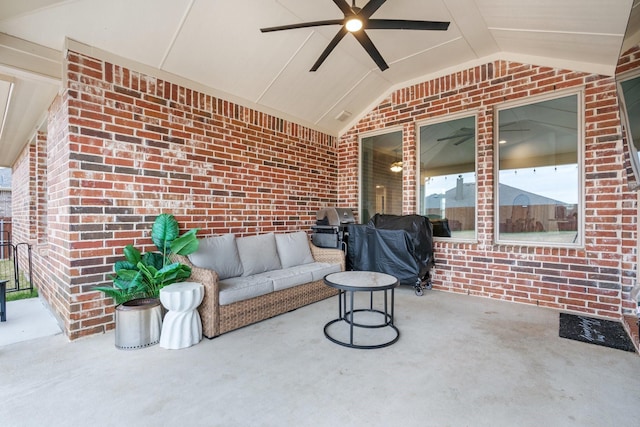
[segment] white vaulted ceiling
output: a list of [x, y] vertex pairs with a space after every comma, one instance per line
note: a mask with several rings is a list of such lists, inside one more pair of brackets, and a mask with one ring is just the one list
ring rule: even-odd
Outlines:
[[[609, 75], [613, 75], [632, 8], [633, 0], [388, 0], [372, 18], [451, 21], [448, 31], [369, 30], [368, 34], [390, 67], [383, 73], [349, 33], [315, 73], [308, 71], [340, 27], [330, 26], [261, 34], [259, 28], [310, 21], [343, 18], [342, 11], [330, 0], [1, 0], [0, 5], [0, 80], [13, 82], [4, 130], [0, 136], [0, 166], [10, 166], [43, 120], [48, 106], [61, 87], [62, 61], [66, 40], [103, 51], [179, 77], [200, 89], [335, 135], [341, 134], [374, 105], [396, 88], [495, 59], [506, 59]], [[336, 120], [343, 110], [352, 113], [347, 120]], [[356, 5], [362, 8], [367, 1], [357, 0]]]

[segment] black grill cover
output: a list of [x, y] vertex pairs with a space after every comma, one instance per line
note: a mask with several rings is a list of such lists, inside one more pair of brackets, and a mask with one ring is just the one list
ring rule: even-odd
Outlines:
[[438, 237], [451, 237], [451, 232], [449, 224], [448, 219], [445, 218], [441, 219], [430, 219], [433, 229], [433, 236]]
[[404, 285], [415, 285], [418, 281], [422, 282], [428, 279], [430, 270], [433, 265], [433, 252], [432, 227], [427, 217], [416, 215], [401, 216], [376, 214], [367, 225], [348, 225], [349, 232], [347, 249], [347, 256], [350, 268], [354, 270], [365, 270], [376, 271], [394, 275]]

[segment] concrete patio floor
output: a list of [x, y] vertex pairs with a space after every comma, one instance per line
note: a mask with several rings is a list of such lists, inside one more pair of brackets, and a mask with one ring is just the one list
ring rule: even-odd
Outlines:
[[55, 318], [47, 309], [39, 298], [29, 298], [20, 300], [7, 302], [7, 321], [0, 323], [0, 347], [10, 344], [26, 341], [57, 334], [62, 334], [62, 331]]
[[[640, 415], [640, 358], [637, 354], [558, 338], [558, 311], [428, 290], [423, 297], [414, 296], [412, 288], [402, 287], [396, 291], [396, 324], [402, 333], [397, 344], [378, 350], [352, 350], [329, 342], [323, 335], [323, 325], [338, 313], [335, 297], [181, 350], [167, 350], [157, 346], [125, 352], [114, 347], [114, 332], [70, 342], [62, 333], [0, 346], [0, 426], [162, 426], [166, 425], [209, 426], [609, 426], [637, 425]], [[10, 311], [7, 324], [16, 315]], [[0, 325], [0, 335], [8, 331]]]

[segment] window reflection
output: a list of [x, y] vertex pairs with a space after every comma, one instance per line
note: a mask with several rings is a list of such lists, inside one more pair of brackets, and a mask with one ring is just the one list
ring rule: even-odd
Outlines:
[[579, 207], [578, 128], [578, 95], [571, 95], [565, 97], [502, 110], [498, 114], [498, 160], [499, 164], [498, 189], [498, 240], [504, 241], [578, 244]]
[[618, 93], [620, 98], [621, 111], [627, 144], [631, 154], [630, 159], [633, 172], [635, 176], [635, 183], [636, 187], [640, 185], [640, 76], [635, 76], [619, 82], [619, 89]]
[[476, 178], [475, 167], [476, 135], [475, 116], [470, 116], [445, 122], [429, 124], [420, 127], [420, 197], [419, 212], [433, 220], [447, 219], [452, 238], [475, 239], [476, 209]]
[[360, 219], [362, 223], [367, 223], [375, 213], [402, 215], [402, 177], [403, 173], [402, 156], [402, 130], [390, 133], [361, 138], [361, 208]]

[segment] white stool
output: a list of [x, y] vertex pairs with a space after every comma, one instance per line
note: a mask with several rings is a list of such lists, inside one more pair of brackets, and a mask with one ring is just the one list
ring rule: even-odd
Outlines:
[[204, 294], [204, 288], [202, 284], [193, 282], [181, 282], [166, 286], [160, 290], [160, 300], [163, 305], [168, 311], [165, 316], [163, 322], [160, 340], [160, 346], [167, 349], [177, 349], [186, 348], [198, 343], [202, 338], [202, 329], [201, 320], [197, 308], [203, 300]]

